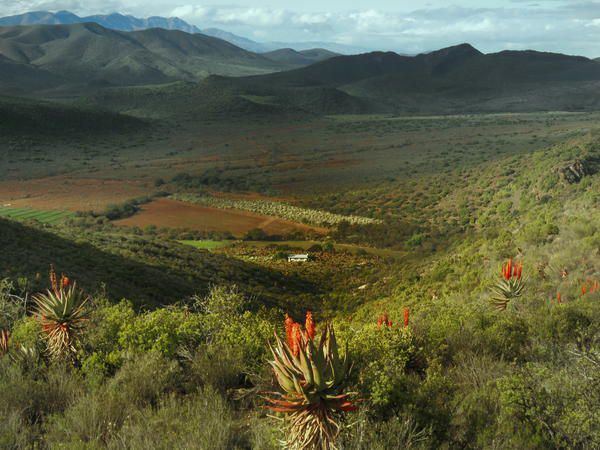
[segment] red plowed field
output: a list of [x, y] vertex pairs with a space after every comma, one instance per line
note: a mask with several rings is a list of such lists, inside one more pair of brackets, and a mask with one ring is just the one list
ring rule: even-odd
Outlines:
[[203, 231], [229, 231], [239, 237], [252, 229], [260, 228], [269, 234], [283, 234], [297, 230], [309, 231], [310, 230], [325, 234], [328, 230], [271, 217], [259, 215], [243, 211], [212, 208], [168, 199], [160, 199], [142, 206], [142, 211], [135, 215], [115, 222], [116, 225], [145, 227], [149, 225], [154, 225], [158, 227], [185, 228]]

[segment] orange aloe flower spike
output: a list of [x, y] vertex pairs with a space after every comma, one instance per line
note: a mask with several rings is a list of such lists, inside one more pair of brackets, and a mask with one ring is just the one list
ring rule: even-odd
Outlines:
[[305, 323], [305, 327], [306, 333], [309, 339], [312, 340], [314, 339], [316, 331], [315, 327], [315, 323], [313, 319], [313, 316], [311, 311], [307, 311], [306, 316]]
[[293, 328], [293, 333], [292, 331], [293, 339], [292, 352], [294, 356], [298, 356], [302, 339], [302, 333], [300, 324], [296, 323], [294, 323]]
[[290, 349], [292, 349], [294, 345], [293, 331], [294, 325], [294, 321], [286, 312], [284, 324], [285, 325], [286, 339], [287, 343]]
[[410, 312], [409, 308], [404, 308], [403, 315], [403, 320], [404, 326], [405, 328], [409, 326], [409, 322]]

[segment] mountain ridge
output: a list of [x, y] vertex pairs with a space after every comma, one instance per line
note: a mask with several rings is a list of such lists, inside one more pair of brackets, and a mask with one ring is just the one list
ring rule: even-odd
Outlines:
[[[165, 83], [175, 81], [197, 81], [211, 74], [236, 75], [249, 75], [281, 70], [288, 66], [235, 46], [225, 41], [198, 33], [191, 34], [178, 30], [168, 30], [157, 28], [127, 32], [109, 29], [93, 22], [64, 25], [41, 25], [0, 27], [0, 54], [4, 59], [4, 65], [13, 69], [4, 73], [4, 78], [10, 78], [10, 74], [16, 70], [15, 63], [26, 65], [30, 72], [35, 69], [71, 84], [130, 85]], [[7, 85], [18, 84], [18, 77], [14, 74], [12, 82], [6, 81]]]
[[431, 52], [408, 57], [392, 52], [374, 52], [357, 55], [342, 55], [304, 67], [282, 72], [232, 79], [214, 78], [213, 83], [243, 95], [259, 95], [287, 99], [301, 92], [305, 97], [308, 90], [328, 92], [329, 97], [335, 91], [345, 93], [345, 104], [352, 100], [370, 105], [371, 112], [396, 113], [406, 112], [429, 113], [491, 112], [518, 111], [599, 109], [600, 62], [583, 57], [533, 51], [507, 51], [485, 54], [468, 44], [462, 44]]
[[35, 11], [22, 14], [4, 17], [0, 18], [0, 26], [35, 25], [66, 25], [78, 23], [93, 22], [107, 28], [122, 31], [134, 31], [152, 28], [162, 28], [170, 30], [178, 30], [190, 33], [199, 33], [200, 29], [196, 26], [192, 25], [177, 17], [167, 17], [153, 16], [146, 18], [138, 18], [131, 15], [126, 15], [118, 13], [113, 13], [105, 15], [92, 15], [82, 17], [65, 10], [54, 13], [47, 11]]
[[357, 47], [328, 42], [303, 42], [297, 43], [275, 42], [257, 42], [252, 40], [218, 28], [211, 28], [201, 29], [177, 17], [167, 17], [153, 16], [146, 18], [140, 18], [115, 12], [110, 14], [100, 14], [81, 17], [69, 11], [62, 10], [54, 13], [49, 11], [34, 11], [16, 15], [0, 17], [0, 26], [35, 25], [64, 25], [89, 22], [97, 23], [103, 27], [120, 31], [137, 31], [152, 28], [159, 28], [182, 31], [193, 34], [199, 33], [224, 40], [246, 50], [256, 53], [264, 53], [290, 47], [299, 52], [317, 47], [323, 47], [332, 52], [345, 54], [358, 53], [366, 50]]

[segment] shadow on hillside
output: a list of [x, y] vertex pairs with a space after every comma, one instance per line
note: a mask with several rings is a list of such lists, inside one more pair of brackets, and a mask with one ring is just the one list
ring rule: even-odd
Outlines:
[[185, 300], [195, 293], [205, 294], [211, 285], [226, 284], [237, 284], [240, 290], [255, 299], [254, 308], [264, 305], [293, 309], [302, 293], [302, 309], [310, 306], [320, 292], [319, 288], [307, 280], [296, 277], [291, 277], [231, 258], [171, 243], [159, 242], [137, 237], [95, 233], [69, 240], [50, 232], [18, 223], [0, 219], [0, 277], [26, 277], [33, 282], [33, 290], [47, 289], [47, 275], [50, 264], [54, 264], [57, 271], [66, 273], [89, 292], [105, 291], [111, 300], [130, 299], [137, 308], [150, 308]]

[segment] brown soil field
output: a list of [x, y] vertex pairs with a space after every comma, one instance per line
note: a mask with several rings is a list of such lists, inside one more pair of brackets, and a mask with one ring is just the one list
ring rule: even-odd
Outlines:
[[117, 225], [145, 227], [151, 225], [159, 227], [182, 228], [204, 231], [228, 231], [237, 236], [241, 236], [250, 230], [259, 228], [270, 234], [283, 234], [297, 230], [314, 232], [325, 234], [329, 231], [323, 228], [314, 227], [277, 218], [259, 215], [243, 211], [212, 208], [168, 199], [159, 199], [143, 206], [142, 211], [131, 217], [113, 222]]
[[57, 176], [30, 180], [0, 182], [0, 204], [9, 204], [14, 207], [29, 207], [39, 209], [55, 209], [76, 211], [101, 210], [110, 204], [117, 204], [133, 198], [145, 195], [151, 190], [144, 183], [133, 181], [86, 178], [79, 178], [68, 176]]

